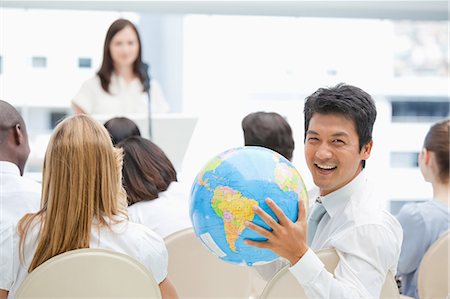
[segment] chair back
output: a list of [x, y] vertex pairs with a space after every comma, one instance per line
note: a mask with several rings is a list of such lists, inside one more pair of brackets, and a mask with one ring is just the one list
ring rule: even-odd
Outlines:
[[[299, 299], [308, 298], [305, 293], [302, 287], [296, 279], [291, 273], [288, 266], [278, 272], [268, 283], [261, 294], [260, 299], [291, 298], [297, 298]], [[317, 252], [317, 255], [324, 264], [325, 268], [328, 272], [333, 273], [339, 262], [339, 257], [334, 249], [327, 248], [329, 249], [323, 249]], [[386, 298], [399, 299], [399, 293], [393, 274], [389, 271], [382, 289], [380, 298]]]
[[49, 259], [29, 274], [17, 291], [16, 299], [35, 298], [88, 298], [92, 299], [117, 298], [151, 298], [160, 299], [161, 295], [159, 287], [151, 273], [136, 260], [127, 255], [107, 250], [90, 248], [69, 251]]
[[450, 264], [449, 260], [450, 250], [449, 246], [450, 240], [450, 231], [447, 231], [437, 240], [430, 247], [425, 254], [418, 269], [418, 288], [419, 298], [446, 298], [450, 297], [450, 283], [449, 274]]
[[250, 292], [250, 268], [243, 266], [230, 264], [221, 260], [208, 251], [196, 236], [192, 228], [188, 228], [175, 233], [165, 238], [165, 241], [169, 257], [168, 277], [176, 289], [180, 298], [244, 298], [248, 299]]

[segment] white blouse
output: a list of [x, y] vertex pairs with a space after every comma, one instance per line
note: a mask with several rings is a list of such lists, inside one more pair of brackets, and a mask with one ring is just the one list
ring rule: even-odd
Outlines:
[[192, 226], [189, 215], [188, 198], [188, 192], [185, 188], [185, 186], [178, 182], [172, 182], [166, 191], [159, 193], [159, 197], [157, 199], [138, 202], [128, 207], [130, 221], [143, 224], [151, 229], [164, 238], [173, 233]]
[[[100, 227], [94, 224], [91, 231], [90, 248], [95, 248], [106, 249], [126, 254], [134, 258], [142, 264], [152, 273], [157, 283], [161, 283], [167, 276], [168, 260], [168, 254], [163, 239], [145, 226], [125, 220], [116, 224], [111, 224], [111, 229], [107, 227]], [[36, 248], [39, 231], [39, 223], [35, 221], [28, 232], [24, 248], [24, 263], [22, 264], [19, 259], [19, 237], [17, 232], [14, 234], [13, 239], [14, 246], [11, 247], [14, 251], [12, 255], [14, 256], [12, 269], [5, 269], [0, 266], [0, 272], [2, 275], [3, 287], [7, 290], [9, 289], [8, 299], [14, 298], [18, 288], [28, 275], [28, 269], [33, 257]], [[8, 254], [10, 247], [5, 248], [8, 243], [7, 241], [0, 249], [0, 255], [3, 260], [4, 254]]]
[[[103, 90], [100, 79], [97, 75], [84, 82], [78, 92], [72, 100], [73, 103], [84, 111], [100, 121], [104, 122], [114, 117], [126, 117], [135, 121], [138, 125], [145, 138], [149, 135], [144, 132], [148, 132], [148, 95], [143, 90], [142, 84], [138, 78], [137, 78], [128, 83], [124, 78], [112, 73], [109, 89], [110, 93]], [[164, 97], [158, 81], [152, 80], [150, 89], [151, 95], [151, 113], [164, 113], [169, 112], [170, 108]]]

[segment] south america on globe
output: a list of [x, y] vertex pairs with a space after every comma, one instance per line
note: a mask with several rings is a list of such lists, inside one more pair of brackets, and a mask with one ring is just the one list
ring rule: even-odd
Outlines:
[[298, 200], [303, 199], [307, 207], [307, 193], [301, 175], [289, 161], [279, 154], [266, 148], [254, 146], [246, 146], [225, 151], [213, 158], [201, 169], [192, 186], [190, 204], [190, 214], [196, 236], [200, 239], [207, 249], [224, 261], [236, 264], [251, 265], [265, 264], [279, 257], [270, 250], [256, 248], [243, 243], [244, 239], [265, 240], [265, 238], [245, 227], [245, 222], [250, 221], [269, 229], [265, 223], [253, 210], [253, 206], [258, 206], [278, 221], [276, 217], [265, 202], [266, 197], [272, 199], [283, 211], [290, 220], [296, 221], [298, 216]]

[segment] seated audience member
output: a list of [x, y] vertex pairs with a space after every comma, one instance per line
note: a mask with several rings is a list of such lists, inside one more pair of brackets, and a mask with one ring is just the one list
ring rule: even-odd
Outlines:
[[0, 205], [1, 209], [0, 218], [0, 224], [8, 222], [15, 224], [27, 213], [31, 212], [35, 212], [39, 210], [41, 191], [41, 187], [37, 182], [23, 177], [24, 170], [30, 151], [26, 127], [23, 119], [15, 108], [7, 102], [0, 100], [0, 193]]
[[[114, 148], [106, 129], [96, 121], [85, 115], [77, 115], [62, 121], [56, 128], [52, 135], [45, 155], [43, 171], [43, 187], [41, 209], [36, 213], [28, 214], [21, 219], [14, 243], [18, 245], [14, 252], [14, 271], [0, 268], [3, 280], [8, 283], [9, 298], [14, 298], [16, 291], [29, 273], [54, 256], [71, 250], [85, 248], [102, 248], [124, 253], [134, 258], [144, 265], [154, 276], [160, 287], [163, 298], [177, 297], [175, 290], [167, 278], [168, 257], [164, 242], [158, 235], [144, 226], [128, 221], [126, 215], [126, 196], [121, 183], [122, 150]], [[1, 248], [0, 255], [5, 254], [5, 248]]]
[[439, 237], [443, 233], [450, 229], [449, 192], [450, 188], [449, 175], [449, 134], [450, 120], [446, 120], [433, 125], [428, 132], [425, 138], [423, 148], [419, 155], [419, 164], [421, 172], [425, 180], [432, 184], [433, 194], [433, 199], [422, 203], [413, 203], [405, 204], [396, 216], [403, 228], [403, 242], [398, 267], [398, 277], [400, 278], [402, 294], [412, 297], [418, 298], [417, 281], [418, 269], [424, 255], [428, 249]]
[[257, 112], [247, 115], [242, 121], [242, 127], [244, 134], [245, 146], [261, 146], [275, 151], [281, 154], [287, 159], [291, 161], [292, 159], [294, 147], [294, 142], [291, 128], [287, 121], [280, 115], [274, 112]]
[[30, 151], [26, 127], [23, 119], [15, 108], [7, 102], [0, 100], [0, 253], [4, 253], [0, 260], [0, 298], [6, 298], [6, 292], [4, 291], [9, 285], [5, 277], [8, 270], [13, 268], [13, 251], [8, 249], [13, 248], [13, 237], [17, 222], [27, 213], [39, 211], [41, 192], [41, 186], [34, 181], [23, 177], [24, 170]]
[[153, 230], [163, 238], [177, 231], [191, 226], [189, 215], [187, 190], [184, 189], [181, 184], [177, 182], [177, 174], [171, 162], [162, 150], [155, 144], [149, 140], [135, 136], [130, 137], [118, 144], [118, 147], [123, 149], [124, 153], [123, 182], [127, 194], [128, 202], [128, 208], [130, 220], [145, 225]]
[[127, 138], [131, 136], [142, 136], [139, 129], [135, 122], [128, 118], [124, 117], [116, 117], [107, 121], [104, 125], [107, 130], [111, 136], [112, 141], [114, 146], [118, 143]]
[[[261, 267], [258, 272], [268, 278], [285, 265], [290, 263], [289, 271], [303, 288], [308, 298], [379, 298], [387, 273], [396, 273], [402, 238], [401, 226], [394, 217], [384, 210], [379, 199], [374, 196], [373, 186], [365, 169], [373, 145], [372, 132], [377, 114], [375, 104], [371, 96], [361, 89], [351, 85], [339, 84], [335, 87], [321, 88], [306, 98], [304, 109], [304, 152], [306, 161], [316, 187], [309, 191], [309, 198], [315, 201], [307, 218], [303, 200], [299, 200], [299, 215], [297, 221], [292, 222], [273, 201], [267, 198], [266, 202], [275, 216], [270, 215], [259, 207], [254, 207], [255, 214], [262, 218], [271, 229], [263, 227], [252, 222], [244, 224], [268, 241], [244, 240], [246, 244], [271, 250], [285, 259], [256, 267]], [[330, 247], [335, 249], [340, 259], [334, 272], [329, 272], [314, 251]]]

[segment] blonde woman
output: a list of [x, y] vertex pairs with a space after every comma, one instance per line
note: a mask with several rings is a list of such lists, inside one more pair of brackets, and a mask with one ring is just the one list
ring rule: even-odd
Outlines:
[[122, 151], [113, 147], [110, 137], [105, 128], [99, 123], [85, 115], [77, 115], [63, 121], [56, 128], [50, 140], [44, 160], [41, 208], [39, 212], [26, 215], [19, 223], [18, 231], [19, 247], [16, 251], [15, 258], [20, 266], [11, 273], [8, 298], [13, 298], [17, 289], [29, 273], [49, 259], [67, 251], [83, 248], [100, 248], [112, 250], [127, 254], [136, 259], [152, 272], [160, 287], [163, 298], [177, 298], [176, 292], [167, 277], [168, 256], [163, 240], [152, 231], [145, 227], [128, 221], [126, 210], [126, 195], [121, 183]]

